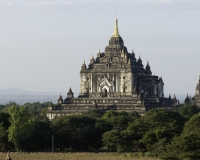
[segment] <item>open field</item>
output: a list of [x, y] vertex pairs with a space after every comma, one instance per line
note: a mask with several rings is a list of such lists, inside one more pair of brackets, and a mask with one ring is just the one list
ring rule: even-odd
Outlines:
[[[63, 153], [10, 153], [12, 160], [160, 160], [157, 158], [153, 158], [143, 157], [139, 158], [127, 157], [121, 154], [101, 153]], [[6, 153], [0, 153], [0, 160], [5, 160], [6, 158]]]

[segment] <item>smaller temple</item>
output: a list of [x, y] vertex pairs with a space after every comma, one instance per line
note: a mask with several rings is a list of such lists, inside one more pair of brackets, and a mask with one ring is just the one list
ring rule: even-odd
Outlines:
[[199, 78], [198, 82], [196, 86], [195, 94], [192, 98], [191, 95], [189, 98], [188, 93], [185, 99], [185, 104], [192, 104], [200, 107], [200, 74], [199, 77], [197, 78]]

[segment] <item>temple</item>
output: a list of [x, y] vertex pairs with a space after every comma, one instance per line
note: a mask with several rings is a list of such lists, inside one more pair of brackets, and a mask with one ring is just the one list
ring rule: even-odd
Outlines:
[[195, 105], [200, 107], [200, 74], [199, 77], [197, 78], [199, 78], [198, 82], [196, 86], [195, 94], [192, 98], [191, 96], [189, 97], [187, 93], [187, 95], [184, 102], [186, 102], [184, 103], [189, 105], [190, 104]]
[[80, 75], [80, 92], [78, 98], [74, 98], [74, 96], [71, 87], [70, 88], [66, 98], [64, 100], [61, 95], [58, 100], [58, 104], [54, 106], [52, 103], [49, 105], [47, 115], [50, 120], [56, 116], [64, 115], [77, 114], [90, 110], [100, 110], [104, 112], [108, 110], [113, 110], [120, 111], [124, 110], [128, 112], [135, 111], [139, 112], [140, 114], [144, 114], [148, 110], [154, 108], [176, 109], [180, 102], [175, 98], [177, 97], [171, 98], [171, 95], [168, 99], [164, 97], [164, 83], [162, 78], [152, 74], [151, 68], [149, 62], [147, 62], [146, 66], [143, 65], [141, 57], [137, 59], [133, 50], [132, 49], [132, 53], [129, 53], [126, 47], [122, 38], [119, 33], [118, 25], [118, 21], [116, 18], [113, 35], [110, 38], [108, 46], [106, 46], [104, 52], [98, 51], [96, 58], [91, 57], [89, 65], [87, 66], [84, 60], [81, 66]]

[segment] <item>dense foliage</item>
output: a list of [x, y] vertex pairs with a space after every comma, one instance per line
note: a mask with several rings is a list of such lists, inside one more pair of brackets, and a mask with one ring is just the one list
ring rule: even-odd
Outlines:
[[17, 105], [15, 102], [11, 102], [3, 106], [1, 104], [0, 121], [0, 150], [3, 151], [7, 150], [26, 151], [51, 151], [52, 139], [52, 135], [54, 138], [54, 146], [56, 151], [97, 151], [102, 150], [122, 152], [149, 153], [154, 156], [157, 156], [163, 159], [176, 159], [181, 160], [185, 158], [192, 159], [200, 159], [200, 138], [199, 134], [200, 130], [200, 115], [198, 107], [190, 105], [185, 105], [179, 108], [179, 112], [161, 109], [153, 109], [147, 112], [144, 116], [140, 116], [137, 112], [132, 112], [128, 113], [124, 111], [118, 112], [111, 110], [103, 113], [98, 110], [93, 110], [86, 112], [81, 115], [63, 116], [56, 117], [51, 121], [47, 120], [46, 113], [48, 103], [27, 103], [22, 106]]

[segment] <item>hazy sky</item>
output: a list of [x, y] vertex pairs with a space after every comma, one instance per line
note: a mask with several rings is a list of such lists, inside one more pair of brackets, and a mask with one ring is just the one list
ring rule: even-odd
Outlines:
[[0, 89], [4, 89], [13, 87], [35, 91], [50, 91], [67, 92], [71, 85], [74, 92], [79, 92], [80, 83], [79, 74], [83, 58], [88, 63], [93, 53], [95, 57], [99, 48], [103, 52], [108, 43], [113, 31], [115, 18], [117, 13], [119, 27], [119, 31], [129, 52], [134, 49], [137, 58], [141, 56], [144, 66], [149, 61], [153, 75], [162, 76], [165, 84], [165, 95], [176, 93], [194, 94], [196, 85], [200, 71], [200, 0], [58, 0], [10, 0], [0, 0]]

